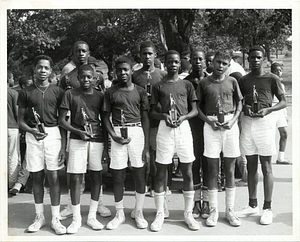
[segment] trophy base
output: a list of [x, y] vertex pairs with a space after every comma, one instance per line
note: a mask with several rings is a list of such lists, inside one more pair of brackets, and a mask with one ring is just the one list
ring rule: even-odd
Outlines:
[[217, 118], [218, 118], [218, 122], [221, 124], [223, 124], [225, 120], [224, 115], [225, 117], [224, 113], [218, 113]]
[[125, 138], [123, 139], [128, 139], [128, 128], [124, 127], [126, 128], [123, 127], [121, 128], [120, 129], [121, 133], [121, 137]]

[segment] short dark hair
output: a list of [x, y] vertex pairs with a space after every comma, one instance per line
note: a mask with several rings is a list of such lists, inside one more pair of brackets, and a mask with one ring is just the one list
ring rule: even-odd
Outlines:
[[249, 51], [248, 55], [249, 54], [250, 57], [250, 53], [254, 51], [259, 51], [263, 53], [263, 56], [265, 56], [265, 50], [262, 46], [258, 45], [253, 45], [255, 46], [250, 47]]
[[180, 58], [180, 55], [178, 51], [174, 50], [170, 50], [166, 52], [165, 55], [165, 63], [167, 58], [170, 54], [171, 55], [175, 54], [178, 55]]
[[223, 58], [227, 60], [231, 60], [231, 55], [229, 51], [217, 51], [214, 57], [214, 58], [219, 57]]
[[34, 67], [36, 67], [39, 61], [42, 60], [48, 60], [50, 64], [51, 69], [53, 66], [53, 61], [51, 57], [47, 55], [39, 55], [35, 57], [34, 62]]
[[212, 56], [215, 56], [215, 53], [213, 52], [208, 52], [207, 54], [206, 52], [205, 58]]
[[189, 71], [191, 67], [190, 64], [190, 62], [185, 59], [182, 59], [181, 62], [181, 69], [182, 73], [184, 71]]
[[188, 50], [186, 50], [182, 52], [181, 55], [181, 56], [190, 55], [190, 51]]
[[80, 41], [75, 42], [73, 48], [74, 50], [76, 46], [80, 44], [85, 44], [88, 48], [89, 51], [89, 44], [88, 46], [87, 42], [79, 40]]
[[193, 54], [198, 52], [203, 53], [204, 57], [205, 56], [204, 51], [203, 51], [200, 49], [193, 49], [190, 54], [190, 58], [192, 58]]
[[283, 65], [277, 62], [273, 62], [271, 65], [271, 72], [273, 72], [278, 66], [282, 69], [283, 69]]
[[84, 71], [91, 71], [93, 74], [94, 76], [94, 70], [91, 66], [90, 64], [85, 64], [81, 65], [78, 69], [78, 75], [79, 75]]
[[156, 51], [156, 49], [154, 44], [150, 41], [145, 41], [141, 43], [140, 46], [140, 52], [141, 52], [143, 48], [147, 48], [148, 47], [152, 48], [155, 53]]
[[132, 61], [127, 57], [123, 56], [119, 58], [115, 61], [115, 67], [117, 67], [117, 65], [125, 63], [129, 64], [132, 69], [133, 63], [132, 65]]
[[29, 77], [25, 76], [21, 76], [19, 79], [19, 86], [22, 87], [22, 85], [26, 85], [29, 80]]

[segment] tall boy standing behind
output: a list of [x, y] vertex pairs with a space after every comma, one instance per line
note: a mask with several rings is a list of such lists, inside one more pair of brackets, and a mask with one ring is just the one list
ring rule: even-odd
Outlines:
[[204, 154], [207, 158], [208, 168], [208, 190], [210, 210], [210, 214], [206, 221], [206, 226], [216, 226], [218, 218], [218, 184], [217, 184], [219, 169], [219, 162], [220, 152], [222, 151], [224, 155], [224, 165], [226, 180], [226, 218], [232, 226], [240, 226], [241, 222], [234, 212], [235, 188], [235, 180], [234, 175], [236, 158], [240, 156], [239, 143], [239, 130], [237, 120], [242, 108], [242, 96], [236, 79], [225, 75], [227, 69], [231, 58], [229, 54], [225, 52], [217, 52], [214, 57], [213, 62], [213, 74], [200, 81], [196, 91], [200, 106], [203, 102], [206, 115], [199, 107], [198, 109], [200, 118], [205, 121], [204, 128]]
[[[33, 192], [35, 204], [36, 217], [33, 224], [28, 227], [28, 232], [37, 232], [45, 223], [43, 199], [44, 193], [44, 189], [43, 185], [45, 176], [44, 169], [46, 166], [48, 179], [50, 187], [50, 192], [52, 219], [52, 227], [57, 234], [62, 234], [66, 233], [66, 228], [59, 222], [60, 200], [60, 190], [58, 174], [58, 170], [62, 168], [65, 158], [65, 146], [66, 132], [58, 127], [58, 109], [62, 99], [63, 94], [63, 90], [55, 85], [51, 85], [48, 79], [52, 71], [53, 62], [49, 56], [43, 55], [35, 57], [34, 64], [35, 68], [34, 70], [36, 79], [35, 84], [28, 87], [22, 90], [19, 95], [18, 102], [19, 110], [18, 114], [19, 118], [19, 127], [26, 132], [26, 145], [27, 143], [26, 156], [28, 171], [32, 173], [33, 179]], [[25, 112], [28, 112], [28, 119], [24, 120]]]

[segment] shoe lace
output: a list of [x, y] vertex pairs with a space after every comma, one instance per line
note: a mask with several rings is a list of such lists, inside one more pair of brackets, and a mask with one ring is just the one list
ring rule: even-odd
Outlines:
[[210, 213], [210, 216], [211, 220], [215, 220], [216, 213], [216, 209], [214, 208], [213, 208]]
[[239, 218], [238, 217], [232, 209], [228, 209], [228, 212], [231, 218], [234, 219], [238, 219], [239, 221]]

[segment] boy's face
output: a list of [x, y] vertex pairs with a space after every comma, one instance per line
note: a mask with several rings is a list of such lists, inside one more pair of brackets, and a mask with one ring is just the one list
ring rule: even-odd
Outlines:
[[126, 63], [121, 63], [116, 66], [116, 72], [117, 80], [122, 83], [126, 83], [131, 80], [132, 70], [130, 64]]
[[146, 47], [141, 50], [141, 59], [143, 63], [144, 66], [152, 66], [154, 64], [155, 54], [156, 54], [152, 47]]
[[180, 58], [181, 57], [177, 54], [171, 54], [167, 56], [165, 61], [166, 67], [168, 74], [173, 75], [177, 73], [178, 73], [181, 63]]
[[282, 68], [279, 66], [278, 66], [275, 68], [276, 69], [271, 72], [276, 75], [280, 78], [281, 78], [282, 74]]
[[201, 52], [194, 52], [191, 57], [191, 59], [192, 69], [196, 71], [201, 71], [203, 70], [204, 60], [205, 58], [203, 53]]
[[80, 74], [78, 76], [78, 80], [79, 78], [81, 88], [85, 90], [90, 88], [94, 81], [94, 72], [91, 70], [82, 70]]
[[7, 77], [7, 82], [11, 88], [12, 87], [14, 86], [14, 77], [12, 73]]
[[253, 70], [260, 69], [262, 66], [264, 58], [263, 53], [260, 51], [251, 51], [249, 55], [249, 59], [248, 57], [250, 68]]
[[50, 61], [48, 60], [42, 59], [40, 60], [39, 60], [35, 68], [35, 75], [37, 80], [43, 81], [48, 80], [49, 77], [52, 72], [52, 67], [51, 69]]
[[89, 56], [89, 47], [85, 44], [77, 44], [74, 48], [74, 60], [79, 63], [82, 64], [87, 63], [87, 60]]
[[223, 74], [228, 68], [230, 64], [230, 60], [220, 56], [215, 56], [215, 58], [213, 60], [213, 71], [215, 75], [219, 76]]

